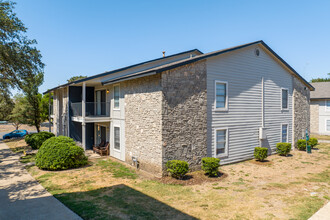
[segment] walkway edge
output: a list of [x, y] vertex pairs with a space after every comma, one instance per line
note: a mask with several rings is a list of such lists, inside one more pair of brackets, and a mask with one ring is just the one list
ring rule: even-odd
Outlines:
[[311, 220], [329, 220], [330, 218], [330, 202], [329, 202], [319, 210], [310, 218], [308, 219]]

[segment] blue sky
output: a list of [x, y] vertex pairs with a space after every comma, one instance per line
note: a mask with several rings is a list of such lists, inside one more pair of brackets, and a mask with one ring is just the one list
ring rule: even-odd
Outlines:
[[93, 75], [121, 67], [160, 57], [165, 49], [167, 55], [197, 48], [204, 53], [258, 40], [263, 40], [307, 80], [317, 77], [326, 77], [330, 69], [330, 24], [330, 1], [225, 1], [221, 0], [213, 1], [200, 0], [150, 1], [70, 0], [17, 0], [16, 11], [17, 15], [28, 28], [28, 36], [38, 41], [38, 48], [43, 56], [43, 61], [46, 65], [45, 70], [45, 82], [40, 88], [40, 92], [63, 83], [73, 75]]

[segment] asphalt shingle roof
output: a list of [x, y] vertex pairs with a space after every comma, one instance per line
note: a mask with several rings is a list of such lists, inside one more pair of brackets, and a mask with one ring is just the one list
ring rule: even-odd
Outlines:
[[311, 83], [312, 85], [315, 89], [315, 91], [311, 91], [310, 96], [311, 99], [322, 99], [329, 98], [330, 100], [330, 82], [319, 82], [315, 83]]

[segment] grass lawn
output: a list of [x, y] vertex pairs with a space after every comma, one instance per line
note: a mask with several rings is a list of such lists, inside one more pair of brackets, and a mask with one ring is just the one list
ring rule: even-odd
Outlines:
[[269, 162], [264, 164], [256, 163], [252, 160], [230, 165], [221, 166], [220, 170], [228, 175], [226, 178], [202, 184], [185, 186], [162, 183], [156, 179], [151, 179], [146, 177], [126, 166], [110, 158], [90, 159], [90, 165], [82, 168], [63, 171], [43, 171], [34, 166], [28, 168], [29, 172], [54, 196], [79, 215], [85, 219], [307, 219], [326, 203], [330, 198], [329, 192], [330, 178], [330, 144], [323, 143], [316, 146], [311, 155], [297, 150], [291, 152], [292, 156], [286, 157], [275, 155], [268, 157]]

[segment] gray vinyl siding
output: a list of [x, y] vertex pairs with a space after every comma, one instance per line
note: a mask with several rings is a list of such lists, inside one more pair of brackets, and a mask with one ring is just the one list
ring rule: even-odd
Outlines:
[[[260, 145], [259, 136], [259, 128], [262, 127], [262, 77], [264, 77], [264, 102], [265, 110], [264, 114], [267, 140], [262, 142], [263, 146], [271, 148], [273, 152], [276, 144], [281, 141], [281, 124], [284, 123], [288, 124], [288, 142], [292, 141], [292, 76], [278, 63], [267, 53], [260, 48], [260, 57], [254, 55], [255, 45], [247, 48], [237, 51], [207, 59], [207, 101], [208, 127], [207, 131], [208, 141], [208, 155], [215, 157], [214, 129], [228, 128], [228, 157], [221, 158], [221, 164], [236, 162], [253, 157], [254, 148]], [[215, 80], [228, 82], [228, 111], [218, 111], [214, 109], [215, 91]], [[288, 89], [288, 110], [281, 111], [281, 87]]]

